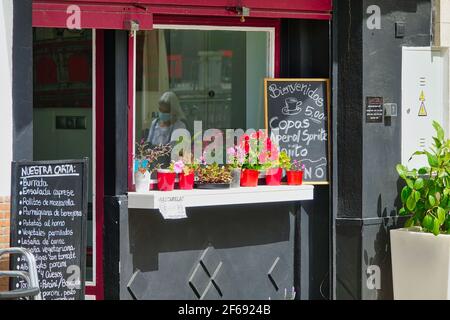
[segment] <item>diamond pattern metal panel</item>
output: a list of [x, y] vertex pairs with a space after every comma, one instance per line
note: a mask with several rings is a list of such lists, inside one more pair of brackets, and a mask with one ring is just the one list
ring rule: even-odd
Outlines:
[[209, 299], [220, 299], [223, 295], [217, 280], [221, 272], [222, 266], [223, 264], [214, 248], [208, 246], [202, 253], [199, 260], [194, 267], [194, 270], [190, 277], [188, 282], [195, 294], [200, 300]]

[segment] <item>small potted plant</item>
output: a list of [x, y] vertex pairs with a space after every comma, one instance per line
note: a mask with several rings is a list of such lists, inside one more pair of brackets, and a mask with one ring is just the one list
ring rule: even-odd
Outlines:
[[170, 169], [178, 175], [179, 181], [178, 185], [181, 190], [191, 190], [194, 188], [195, 174], [199, 164], [195, 161], [191, 161], [188, 157], [184, 157], [179, 160], [175, 162], [172, 162]]
[[228, 160], [228, 164], [231, 170], [232, 179], [231, 184], [231, 188], [236, 188], [240, 187], [241, 169], [244, 162], [245, 157], [245, 153], [243, 149], [239, 146], [230, 147], [227, 151]]
[[303, 174], [305, 167], [301, 162], [300, 160], [293, 160], [290, 165], [287, 166], [287, 175], [288, 185], [302, 185], [303, 181]]
[[242, 166], [241, 177], [241, 187], [256, 187], [258, 184], [258, 180], [260, 173], [270, 167], [269, 155], [268, 154], [264, 143], [266, 139], [263, 132], [259, 131], [251, 135], [244, 135], [241, 144], [243, 148], [245, 154], [244, 159]]
[[157, 170], [158, 190], [163, 191], [173, 191], [175, 186], [175, 181], [177, 174], [175, 170], [174, 164], [170, 164], [169, 168], [163, 169], [159, 169]]
[[269, 185], [280, 185], [283, 175], [283, 170], [287, 170], [291, 168], [291, 160], [287, 153], [285, 151], [281, 151], [283, 152], [280, 152], [277, 159], [273, 162], [272, 167], [273, 168], [268, 169], [266, 175], [266, 184]]
[[229, 188], [232, 178], [231, 174], [230, 169], [225, 166], [220, 166], [216, 163], [211, 164], [199, 166], [197, 172], [198, 180], [195, 186], [200, 189], [218, 189]]
[[150, 190], [151, 174], [159, 168], [158, 159], [169, 154], [170, 154], [171, 149], [170, 145], [166, 145], [156, 146], [150, 149], [149, 144], [142, 140], [136, 144], [135, 165], [135, 172], [134, 176], [135, 180], [135, 188], [136, 192], [146, 192]]

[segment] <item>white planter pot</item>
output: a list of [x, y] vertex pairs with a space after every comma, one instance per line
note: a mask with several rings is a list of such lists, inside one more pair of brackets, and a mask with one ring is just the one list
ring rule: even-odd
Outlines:
[[450, 294], [449, 289], [450, 285], [450, 235], [443, 235], [435, 236], [432, 234], [421, 232], [415, 232], [404, 229], [390, 230], [394, 297], [397, 300], [450, 300]]
[[147, 170], [143, 175], [141, 172], [137, 171], [136, 173], [135, 171], [135, 182], [136, 192], [140, 193], [147, 192], [148, 192], [150, 188], [151, 175]]

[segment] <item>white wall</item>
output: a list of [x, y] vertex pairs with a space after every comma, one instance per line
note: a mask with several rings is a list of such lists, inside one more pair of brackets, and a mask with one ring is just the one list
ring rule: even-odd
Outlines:
[[10, 166], [12, 159], [12, 41], [13, 19], [13, 0], [1, 0], [0, 3], [0, 113], [0, 196], [10, 196]]

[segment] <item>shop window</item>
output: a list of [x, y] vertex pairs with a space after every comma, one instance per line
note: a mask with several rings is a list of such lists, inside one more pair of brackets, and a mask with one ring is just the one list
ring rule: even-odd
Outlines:
[[272, 28], [265, 29], [239, 30], [230, 28], [221, 30], [189, 29], [185, 26], [181, 29], [171, 28], [156, 29], [151, 31], [141, 31], [137, 33], [136, 50], [136, 90], [135, 135], [136, 141], [144, 140], [154, 144], [160, 142], [169, 142], [171, 129], [159, 128], [160, 118], [160, 101], [168, 97], [169, 91], [174, 103], [170, 112], [176, 116], [171, 119], [171, 128], [184, 127], [193, 135], [194, 121], [201, 121], [203, 131], [214, 128], [220, 130], [233, 129], [264, 128], [264, 104], [263, 81], [265, 77], [273, 76], [273, 37]]
[[90, 160], [89, 167], [88, 222], [88, 238], [86, 279], [90, 285], [95, 278], [95, 230], [95, 214], [94, 181], [93, 150], [95, 146], [93, 140], [93, 112], [94, 108], [92, 100], [93, 85], [92, 78], [92, 61], [93, 47], [91, 30], [85, 30], [77, 32], [72, 30], [49, 28], [34, 28], [33, 51], [35, 65], [34, 69], [33, 104], [33, 160], [44, 160], [81, 159], [87, 156]]
[[37, 60], [36, 71], [36, 85], [41, 86], [57, 83], [57, 67], [54, 61], [51, 57], [47, 56], [45, 56], [40, 58]]
[[86, 82], [90, 81], [91, 73], [92, 71], [89, 65], [88, 59], [89, 60], [92, 58], [86, 54], [75, 54], [70, 56], [68, 62], [69, 82]]

